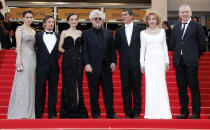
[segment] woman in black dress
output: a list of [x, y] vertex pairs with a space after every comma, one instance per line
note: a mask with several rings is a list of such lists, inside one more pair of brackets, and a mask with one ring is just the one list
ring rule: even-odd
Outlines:
[[82, 86], [83, 74], [83, 69], [81, 57], [81, 47], [82, 41], [81, 36], [82, 32], [81, 31], [76, 29], [78, 22], [78, 18], [76, 14], [71, 14], [67, 17], [67, 21], [70, 26], [70, 28], [66, 30], [62, 31], [59, 44], [59, 50], [62, 54], [63, 52], [62, 69], [62, 75], [63, 83], [61, 97], [61, 99], [60, 118], [88, 118], [88, 113], [85, 107], [84, 103]]

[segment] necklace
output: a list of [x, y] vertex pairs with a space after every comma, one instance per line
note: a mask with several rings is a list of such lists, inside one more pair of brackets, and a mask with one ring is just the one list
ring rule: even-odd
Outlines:
[[73, 32], [77, 30], [75, 29], [69, 28], [68, 30]]
[[153, 33], [158, 31], [158, 28], [153, 29], [151, 28], [148, 29], [152, 32], [153, 32]]

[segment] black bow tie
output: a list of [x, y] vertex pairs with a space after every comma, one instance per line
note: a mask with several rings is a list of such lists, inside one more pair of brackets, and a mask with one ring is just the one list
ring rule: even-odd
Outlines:
[[53, 34], [53, 32], [44, 32], [47, 34]]

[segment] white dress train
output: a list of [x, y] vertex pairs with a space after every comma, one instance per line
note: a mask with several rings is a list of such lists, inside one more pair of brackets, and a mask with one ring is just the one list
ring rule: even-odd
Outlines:
[[141, 41], [141, 53], [140, 58], [141, 66], [145, 67], [146, 90], [145, 107], [145, 114], [144, 118], [149, 119], [172, 119], [172, 115], [171, 113], [168, 94], [166, 82], [165, 71], [165, 64], [167, 63], [169, 64], [168, 52], [166, 42], [165, 30], [161, 29], [159, 34], [149, 34], [142, 30], [140, 35]]

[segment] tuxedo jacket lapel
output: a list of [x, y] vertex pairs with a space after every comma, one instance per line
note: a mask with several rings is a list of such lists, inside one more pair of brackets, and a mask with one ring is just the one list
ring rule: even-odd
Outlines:
[[56, 32], [55, 34], [56, 38], [56, 42], [53, 49], [51, 53], [53, 53], [58, 47], [59, 36]]
[[[137, 31], [137, 27], [136, 29], [135, 25], [133, 25], [133, 29], [131, 38], [130, 45], [131, 46], [132, 45], [132, 41], [136, 39], [134, 39], [135, 36], [134, 35], [138, 34], [136, 33]], [[140, 36], [139, 35], [139, 37], [140, 37]]]
[[183, 38], [184, 39], [189, 35], [191, 34], [189, 33], [192, 27], [192, 21], [190, 21], [189, 25], [188, 25], [184, 35]]
[[125, 42], [128, 47], [127, 36], [126, 38], [125, 26], [123, 26], [122, 31], [122, 37], [124, 41], [124, 44]]
[[178, 27], [177, 32], [177, 36], [179, 37], [177, 37], [179, 40], [180, 42], [182, 39], [182, 32], [181, 34], [182, 23], [178, 23], [180, 24], [176, 27]]
[[41, 43], [40, 43], [43, 47], [44, 49], [45, 47], [45, 50], [48, 54], [49, 52], [46, 45], [44, 41], [44, 32], [42, 32], [41, 37]]

